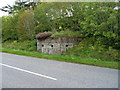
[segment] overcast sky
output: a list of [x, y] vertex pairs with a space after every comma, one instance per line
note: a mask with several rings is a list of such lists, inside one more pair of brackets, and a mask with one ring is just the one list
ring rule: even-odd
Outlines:
[[[0, 3], [0, 8], [7, 5], [8, 4], [9, 5], [13, 5], [16, 0], [1, 0]], [[3, 12], [0, 10], [0, 17], [4, 15], [7, 15], [7, 13]]]

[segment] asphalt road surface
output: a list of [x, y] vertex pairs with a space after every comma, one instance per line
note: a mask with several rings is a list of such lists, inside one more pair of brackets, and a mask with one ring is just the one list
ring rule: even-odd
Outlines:
[[[0, 59], [0, 69], [2, 66], [2, 88], [118, 88], [118, 70], [114, 69], [104, 68], [86, 65], [69, 63], [56, 61], [52, 60], [43, 59], [25, 56], [15, 55], [13, 54], [1, 53], [0, 54], [2, 54], [2, 63]], [[1, 74], [0, 76], [1, 78]]]

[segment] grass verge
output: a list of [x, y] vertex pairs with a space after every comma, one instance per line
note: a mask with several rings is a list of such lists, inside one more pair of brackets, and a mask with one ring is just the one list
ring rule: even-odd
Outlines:
[[10, 49], [6, 48], [4, 48], [0, 49], [1, 53], [2, 52], [14, 54], [20, 55], [29, 56], [40, 58], [48, 59], [60, 61], [68, 62], [82, 64], [93, 65], [94, 66], [105, 67], [109, 68], [120, 69], [118, 66], [118, 62], [108, 61], [103, 61], [92, 58], [87, 58], [73, 57], [67, 56], [63, 55], [65, 56], [56, 55], [52, 55], [44, 54], [37, 52], [33, 52], [21, 50]]

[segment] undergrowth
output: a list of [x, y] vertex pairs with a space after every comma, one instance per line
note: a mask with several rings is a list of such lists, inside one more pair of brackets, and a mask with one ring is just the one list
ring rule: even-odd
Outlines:
[[32, 51], [36, 51], [37, 47], [36, 46], [36, 40], [29, 40], [21, 41], [13, 40], [9, 40], [11, 41], [7, 41], [3, 43], [2, 44], [3, 49], [4, 48], [8, 48], [12, 49], [21, 50]]
[[85, 58], [96, 58], [97, 60], [110, 61], [120, 61], [120, 56], [119, 55], [120, 51], [112, 48], [113, 47], [108, 47], [107, 49], [105, 45], [101, 45], [101, 46], [97, 44], [93, 45], [94, 44], [90, 44], [92, 43], [88, 41], [90, 40], [86, 40], [86, 39], [82, 41], [77, 45], [71, 48], [69, 48], [65, 54], [66, 55], [73, 57], [71, 56], [75, 57], [74, 56]]

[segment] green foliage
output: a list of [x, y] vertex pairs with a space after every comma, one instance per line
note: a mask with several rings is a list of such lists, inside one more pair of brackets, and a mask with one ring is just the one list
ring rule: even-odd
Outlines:
[[67, 31], [54, 32], [51, 37], [81, 37], [82, 36], [80, 32], [78, 31], [74, 32], [76, 31], [65, 30]]
[[3, 42], [7, 40], [14, 40], [18, 39], [18, 36], [16, 32], [16, 20], [17, 22], [16, 18], [13, 18], [9, 16], [6, 16], [2, 17], [2, 40]]
[[29, 40], [21, 41], [13, 40], [15, 41], [11, 40], [13, 41], [9, 40], [11, 41], [7, 41], [2, 44], [3, 48], [7, 48], [19, 50], [33, 51], [36, 51], [37, 47], [36, 49], [36, 40]]
[[[42, 4], [40, 4], [34, 11], [34, 13], [35, 17], [34, 15], [36, 27], [34, 28], [36, 33], [37, 34], [41, 32], [50, 31], [51, 31], [50, 20], [46, 15], [45, 10], [44, 12], [44, 7], [46, 7]], [[43, 6], [43, 7], [42, 8], [42, 6]]]
[[34, 39], [35, 35], [34, 26], [34, 16], [32, 11], [30, 10], [26, 11], [24, 11], [18, 19], [18, 26], [17, 24], [18, 28], [18, 32], [19, 38], [21, 40], [29, 40]]
[[[53, 33], [52, 37], [61, 36], [85, 36], [86, 38], [79, 45], [72, 48], [68, 50], [66, 54], [71, 56], [88, 57], [97, 58], [97, 60], [109, 60], [111, 61], [118, 60], [118, 50], [116, 49], [120, 49], [120, 45], [119, 40], [120, 42], [120, 35], [119, 37], [120, 31], [118, 25], [119, 25], [120, 17], [119, 19], [120, 13], [118, 13], [118, 10], [113, 9], [119, 4], [116, 2], [88, 2], [60, 3], [54, 3], [51, 2], [47, 3], [40, 3], [36, 8], [35, 6], [34, 10], [30, 10], [23, 8], [19, 10], [14, 14], [12, 16], [2, 17], [3, 21], [3, 25], [2, 31], [3, 41], [12, 40], [26, 41], [27, 40], [33, 40], [35, 35], [36, 34], [44, 32], [49, 32], [49, 31]], [[25, 46], [19, 45], [22, 46], [20, 49]], [[25, 48], [28, 49], [28, 48], [29, 47]], [[30, 49], [33, 50], [35, 49]]]
[[0, 39], [2, 35], [2, 17], [0, 17]]
[[58, 3], [42, 3], [37, 6], [34, 11], [35, 15], [36, 27], [35, 26], [36, 33], [40, 32], [51, 31], [55, 32], [58, 31], [60, 26], [65, 26], [64, 24], [66, 23], [64, 22], [69, 23], [65, 21], [67, 20], [65, 19], [64, 19], [66, 15], [66, 9], [71, 6], [70, 5], [69, 3], [60, 3], [56, 2]]
[[73, 47], [67, 50], [68, 51], [64, 54], [67, 55], [68, 55], [72, 57], [77, 56], [77, 57], [88, 58], [96, 58], [97, 60], [112, 61], [118, 61], [120, 57], [118, 53], [120, 53], [119, 50], [113, 49], [113, 48], [109, 46], [108, 50], [105, 45], [101, 45], [101, 46], [98, 44], [92, 45], [94, 44], [90, 41], [94, 41], [94, 38], [86, 38], [88, 39], [84, 39], [81, 43], [80, 41], [79, 45]]
[[96, 38], [94, 42], [92, 43], [96, 44], [96, 43], [100, 45], [106, 45], [106, 47], [108, 47], [110, 46], [117, 49], [120, 48], [119, 46], [118, 40], [120, 40], [120, 38], [118, 35], [118, 33], [120, 33], [118, 29], [118, 18], [120, 14], [119, 14], [117, 10], [114, 10], [115, 7], [118, 6], [118, 3], [104, 2], [84, 2], [80, 3], [43, 3], [37, 6], [37, 7], [35, 10], [35, 21], [38, 22], [35, 28], [37, 34], [38, 32], [51, 31], [52, 29], [53, 33], [59, 32], [58, 33], [63, 31], [67, 33], [68, 32], [67, 30], [73, 31], [74, 32], [79, 31], [80, 35], [82, 35], [88, 37], [92, 37]]

